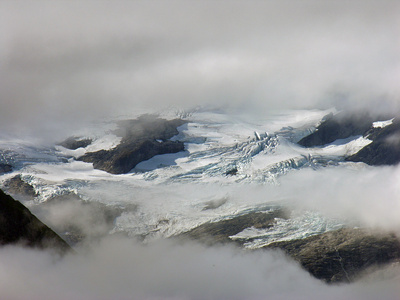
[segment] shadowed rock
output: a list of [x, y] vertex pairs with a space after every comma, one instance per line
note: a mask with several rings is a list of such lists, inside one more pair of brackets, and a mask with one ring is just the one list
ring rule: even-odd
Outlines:
[[296, 260], [311, 274], [315, 277], [329, 283], [340, 282], [350, 282], [356, 279], [359, 274], [364, 270], [372, 266], [380, 265], [389, 263], [400, 258], [400, 242], [398, 238], [391, 234], [381, 234], [369, 232], [361, 229], [354, 229], [344, 228], [336, 231], [333, 231], [299, 240], [286, 241], [273, 243], [264, 247], [263, 249], [281, 249], [291, 257]]
[[32, 185], [29, 184], [23, 180], [22, 179], [21, 175], [17, 175], [6, 181], [4, 186], [5, 186], [6, 191], [16, 197], [21, 198], [24, 200], [26, 199], [29, 200], [37, 196], [37, 194], [35, 190]]
[[359, 152], [349, 157], [345, 160], [356, 162], [362, 162], [366, 163], [370, 165], [392, 165], [396, 164], [400, 162], [400, 122], [395, 120], [392, 124], [386, 127], [380, 129], [376, 129], [372, 130], [366, 134], [367, 138], [373, 141], [373, 142], [363, 148]]
[[371, 128], [373, 122], [380, 118], [372, 117], [368, 112], [354, 113], [341, 112], [335, 115], [331, 114], [325, 117], [323, 122], [317, 127], [316, 131], [300, 140], [298, 143], [299, 144], [305, 147], [312, 147], [325, 145], [333, 142], [339, 139], [345, 139], [352, 136], [363, 135]]
[[352, 113], [342, 112], [335, 115], [331, 114], [325, 117], [325, 119], [318, 127], [315, 132], [305, 137], [298, 142], [301, 146], [309, 147], [322, 146], [333, 142], [339, 139], [344, 139], [353, 136], [362, 136], [372, 141], [371, 143], [363, 148], [355, 154], [344, 159], [348, 161], [359, 162], [363, 162], [370, 165], [393, 165], [400, 162], [400, 121], [395, 119], [392, 124], [382, 128], [374, 128], [372, 122], [391, 119], [388, 115], [384, 116], [373, 116], [365, 112], [357, 113]]
[[223, 220], [215, 222], [207, 222], [187, 232], [178, 235], [179, 238], [188, 238], [210, 245], [221, 243], [242, 243], [239, 241], [234, 241], [228, 237], [238, 233], [249, 227], [262, 228], [267, 228], [272, 227], [275, 221], [275, 218], [287, 218], [287, 213], [280, 209], [278, 209], [268, 213], [260, 212], [254, 212], [238, 216], [231, 219]]
[[71, 249], [67, 243], [63, 240], [53, 231], [38, 219], [22, 204], [0, 190], [0, 245], [16, 244], [30, 247], [53, 249], [63, 253]]
[[129, 120], [120, 122], [116, 134], [122, 137], [121, 144], [110, 150], [102, 150], [95, 152], [88, 153], [78, 159], [87, 162], [93, 163], [94, 168], [103, 170], [113, 174], [119, 174], [128, 173], [139, 163], [161, 154], [176, 153], [184, 150], [184, 143], [177, 141], [170, 141], [169, 139], [178, 134], [177, 128], [186, 122], [180, 119], [168, 120], [161, 119], [157, 117], [149, 115], [145, 115], [135, 120]]
[[[274, 242], [255, 251], [263, 249], [279, 249], [300, 263], [304, 269], [315, 277], [328, 283], [351, 282], [358, 278], [367, 269], [373, 267], [380, 267], [391, 262], [400, 261], [400, 242], [396, 235], [373, 232], [362, 229], [343, 228], [338, 230], [327, 232], [302, 239], [278, 242]], [[235, 217], [231, 219], [205, 223], [191, 230], [176, 236], [177, 238], [190, 239], [209, 245], [230, 243], [242, 247], [244, 240], [233, 240], [228, 238], [250, 227], [259, 228], [272, 228], [275, 224], [275, 218], [288, 218], [288, 213], [280, 208], [269, 213], [253, 212]]]
[[79, 148], [84, 148], [88, 146], [92, 143], [92, 140], [88, 138], [87, 138], [70, 137], [63, 141], [64, 142], [59, 143], [59, 145], [71, 150], [75, 150]]
[[231, 176], [237, 175], [238, 171], [239, 170], [235, 167], [236, 168], [233, 168], [229, 170], [225, 173], [226, 174], [224, 175]]
[[2, 163], [0, 163], [0, 175], [6, 173], [8, 173], [12, 171], [12, 166], [8, 164]]

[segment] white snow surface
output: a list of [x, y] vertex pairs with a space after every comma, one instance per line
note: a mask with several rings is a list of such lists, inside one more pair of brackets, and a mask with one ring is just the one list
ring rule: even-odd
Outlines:
[[[256, 190], [260, 186], [279, 184], [279, 177], [302, 168], [320, 168], [327, 165], [335, 165], [346, 155], [352, 154], [371, 142], [361, 137], [353, 137], [319, 148], [306, 149], [294, 143], [314, 130], [324, 116], [333, 110], [289, 111], [267, 115], [256, 119], [243, 115], [225, 114], [219, 111], [196, 110], [188, 114], [180, 113], [188, 122], [178, 128], [179, 134], [171, 139], [185, 142], [185, 151], [173, 154], [158, 155], [139, 164], [129, 174], [113, 175], [93, 168], [92, 164], [74, 160], [87, 152], [115, 147], [121, 139], [110, 133], [110, 123], [105, 124], [103, 132], [96, 125], [96, 132], [92, 135], [88, 132], [83, 136], [93, 138], [93, 143], [85, 148], [70, 150], [57, 146], [52, 149], [36, 148], [21, 141], [15, 142], [0, 141], [0, 159], [4, 162], [20, 162], [18, 170], [0, 176], [0, 183], [20, 173], [25, 181], [33, 185], [40, 196], [34, 201], [26, 204], [32, 206], [44, 202], [52, 196], [73, 192], [88, 201], [97, 201], [110, 205], [127, 206], [133, 204], [137, 205], [138, 210], [125, 212], [115, 220], [115, 226], [112, 232], [126, 232], [133, 236], [141, 235], [146, 240], [171, 236], [191, 229], [205, 222], [222, 220], [253, 211], [270, 211], [272, 203], [279, 202], [280, 193], [273, 189], [266, 195], [261, 193], [258, 197], [248, 197], [247, 189]], [[236, 239], [248, 238], [247, 247], [256, 248], [274, 241], [302, 237], [334, 229], [340, 222], [324, 220], [320, 215], [310, 213], [305, 216], [288, 220], [278, 220], [274, 232], [249, 228], [231, 238]], [[214, 209], [205, 209], [209, 201], [215, 201], [222, 204]], [[238, 170], [236, 175], [226, 175], [233, 169]]]
[[259, 229], [252, 227], [246, 229], [230, 238], [234, 240], [242, 240], [246, 241], [244, 244], [247, 249], [254, 249], [262, 247], [274, 242], [285, 241], [305, 238], [314, 235], [323, 233], [327, 231], [338, 229], [342, 227], [343, 220], [327, 220], [317, 213], [309, 211], [299, 216], [293, 216], [289, 219], [284, 219], [276, 218], [274, 226], [270, 229]]
[[384, 121], [377, 121], [373, 123], [373, 128], [383, 128], [392, 124], [394, 119], [393, 117], [392, 119]]

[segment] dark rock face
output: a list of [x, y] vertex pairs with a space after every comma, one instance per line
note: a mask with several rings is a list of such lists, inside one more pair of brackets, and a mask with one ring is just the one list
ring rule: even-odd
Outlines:
[[390, 116], [372, 116], [367, 113], [350, 113], [342, 112], [335, 115], [328, 115], [315, 132], [307, 136], [298, 142], [301, 145], [307, 147], [322, 146], [333, 142], [339, 139], [344, 139], [353, 136], [361, 135], [373, 142], [366, 146], [357, 153], [344, 159], [348, 161], [363, 162], [370, 165], [393, 165], [400, 162], [400, 122], [396, 118], [392, 124], [382, 128], [373, 128], [373, 122], [381, 120], [387, 120], [391, 118]]
[[345, 160], [356, 162], [362, 162], [366, 163], [370, 165], [392, 165], [396, 164], [400, 162], [400, 122], [395, 120], [392, 124], [385, 127], [381, 129], [376, 129], [372, 130], [366, 134], [366, 138], [373, 140], [373, 142], [362, 149], [357, 153], [347, 158]]
[[227, 176], [232, 176], [237, 175], [238, 171], [239, 170], [235, 167], [236, 168], [231, 169], [228, 171], [226, 173]]
[[296, 260], [312, 275], [329, 283], [338, 282], [351, 282], [364, 270], [369, 267], [389, 263], [400, 258], [400, 241], [396, 236], [388, 234], [375, 234], [359, 229], [350, 229], [346, 228], [303, 239], [273, 243], [263, 248], [266, 249], [280, 249]]
[[0, 175], [6, 173], [8, 173], [12, 171], [12, 166], [8, 164], [0, 163]]
[[[305, 270], [315, 277], [328, 283], [350, 282], [355, 280], [368, 268], [379, 266], [400, 260], [400, 241], [394, 234], [385, 234], [359, 229], [342, 228], [338, 230], [312, 236], [302, 239], [278, 242], [272, 243], [260, 249], [254, 251], [277, 249], [284, 251], [287, 255], [300, 263]], [[175, 237], [182, 239], [191, 239], [207, 245], [224, 244], [230, 243], [242, 247], [245, 240], [233, 240], [228, 238], [250, 227], [261, 228], [273, 228], [276, 218], [288, 218], [289, 213], [280, 207], [269, 213], [253, 212], [230, 219], [216, 222], [208, 222]]]
[[333, 142], [339, 139], [344, 139], [351, 136], [364, 135], [372, 126], [373, 122], [380, 118], [374, 117], [365, 112], [361, 113], [349, 113], [341, 112], [335, 115], [331, 114], [325, 117], [325, 119], [318, 127], [315, 132], [305, 137], [297, 143], [305, 147], [312, 147], [325, 145]]
[[75, 150], [79, 148], [84, 148], [86, 147], [92, 143], [92, 140], [90, 139], [84, 139], [76, 137], [70, 137], [63, 141], [64, 142], [59, 143], [59, 145], [71, 150]]
[[22, 180], [21, 175], [17, 175], [5, 182], [5, 187], [8, 193], [12, 194], [12, 195], [25, 199], [31, 199], [37, 196], [37, 194], [32, 186], [26, 182]]
[[71, 249], [67, 243], [63, 240], [53, 231], [38, 219], [24, 206], [20, 202], [15, 200], [10, 196], [0, 190], [0, 245], [17, 244], [30, 247], [54, 249], [63, 253]]
[[[282, 210], [278, 209], [270, 213], [254, 212], [239, 216], [231, 219], [214, 222], [208, 222], [178, 236], [180, 238], [189, 238], [210, 245], [221, 243], [234, 243], [236, 242], [228, 237], [234, 235], [249, 227], [262, 228], [267, 228], [272, 227], [275, 221], [275, 218], [287, 218], [286, 213]], [[239, 240], [237, 243], [241, 243]]]
[[177, 141], [169, 141], [170, 138], [179, 133], [177, 128], [186, 122], [180, 119], [170, 120], [165, 120], [152, 116], [146, 115], [135, 120], [131, 120], [120, 122], [117, 134], [122, 137], [121, 144], [110, 150], [102, 150], [95, 152], [88, 153], [78, 159], [87, 162], [93, 163], [94, 168], [103, 170], [113, 174], [121, 174], [126, 173], [133, 169], [139, 163], [149, 159], [157, 155], [171, 153], [176, 153], [184, 150], [184, 143]]

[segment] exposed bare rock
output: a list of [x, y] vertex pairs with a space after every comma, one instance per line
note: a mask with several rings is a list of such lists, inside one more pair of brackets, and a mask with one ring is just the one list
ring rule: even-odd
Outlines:
[[88, 146], [92, 143], [92, 140], [88, 138], [70, 137], [63, 141], [64, 142], [59, 143], [59, 145], [71, 150], [75, 150], [79, 148], [84, 148]]
[[37, 194], [33, 186], [26, 182], [22, 179], [21, 175], [16, 175], [10, 179], [5, 182], [5, 188], [7, 192], [8, 193], [22, 200], [28, 200], [33, 198], [37, 196]]
[[237, 175], [238, 171], [237, 167], [236, 167], [234, 168], [233, 168], [229, 170], [225, 173], [227, 176], [232, 176]]
[[395, 120], [392, 124], [388, 126], [381, 129], [379, 128], [372, 130], [366, 134], [367, 138], [372, 140], [373, 142], [365, 147], [355, 154], [345, 160], [357, 162], [362, 162], [366, 163], [370, 165], [392, 165], [396, 164], [400, 162], [400, 121]]
[[178, 236], [178, 237], [191, 239], [210, 245], [220, 243], [240, 243], [229, 238], [229, 237], [238, 233], [249, 227], [262, 228], [267, 228], [272, 227], [275, 221], [275, 218], [287, 218], [287, 214], [284, 210], [278, 209], [268, 213], [262, 212], [253, 212], [235, 217], [231, 219], [223, 220], [215, 222], [208, 222]]
[[372, 266], [381, 265], [389, 263], [400, 258], [400, 241], [394, 234], [383, 234], [370, 232], [366, 230], [345, 228], [335, 231], [327, 232], [323, 234], [309, 237], [304, 239], [272, 243], [263, 249], [281, 249], [291, 257], [296, 260], [312, 275], [329, 283], [338, 282], [352, 282], [364, 270]]
[[363, 135], [371, 128], [373, 122], [379, 119], [378, 117], [372, 117], [368, 112], [360, 113], [361, 112], [353, 113], [341, 112], [335, 115], [331, 114], [325, 117], [322, 123], [318, 127], [316, 131], [300, 140], [297, 144], [307, 147], [312, 147], [325, 145], [333, 142], [339, 139], [344, 139], [352, 136]]
[[363, 162], [370, 165], [394, 165], [400, 162], [400, 121], [395, 118], [393, 123], [381, 128], [374, 128], [372, 124], [376, 121], [388, 120], [394, 116], [374, 116], [368, 113], [341, 112], [336, 115], [331, 114], [325, 117], [323, 121], [313, 133], [305, 137], [298, 142], [301, 146], [309, 147], [322, 146], [333, 142], [339, 139], [344, 139], [353, 136], [363, 136], [373, 142], [363, 148], [355, 154], [344, 159], [348, 161], [359, 162]]
[[94, 168], [103, 170], [113, 174], [120, 174], [127, 173], [135, 167], [139, 163], [161, 154], [176, 153], [184, 150], [184, 143], [179, 141], [170, 141], [169, 139], [178, 134], [177, 128], [186, 122], [180, 119], [168, 120], [161, 119], [157, 117], [149, 115], [145, 115], [137, 119], [124, 121], [119, 123], [119, 128], [116, 132], [122, 139], [120, 144], [111, 150], [102, 150], [95, 152], [88, 153], [78, 159], [87, 162], [93, 163]]
[[0, 190], [0, 245], [14, 244], [45, 249], [53, 249], [63, 253], [71, 249], [67, 243], [62, 239], [52, 230], [38, 219], [22, 204]]
[[2, 174], [11, 172], [13, 168], [12, 167], [10, 164], [0, 163], [0, 175]]

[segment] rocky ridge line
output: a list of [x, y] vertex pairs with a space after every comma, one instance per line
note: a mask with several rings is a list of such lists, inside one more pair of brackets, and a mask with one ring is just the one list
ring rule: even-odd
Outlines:
[[[341, 112], [335, 115], [331, 114], [325, 117], [322, 122], [313, 133], [300, 140], [298, 144], [305, 147], [317, 147], [326, 145], [340, 139], [345, 139], [350, 137], [361, 136], [372, 141], [371, 143], [364, 147], [356, 153], [344, 159], [347, 161], [358, 162], [363, 162], [370, 165], [394, 165], [400, 162], [400, 121], [392, 116], [385, 115], [377, 116], [373, 116], [366, 112], [358, 113], [350, 112]], [[392, 119], [393, 117], [393, 122], [383, 127], [374, 127], [373, 123], [377, 121], [382, 121]]]
[[72, 250], [68, 244], [52, 230], [31, 213], [25, 206], [0, 190], [0, 245], [20, 245], [35, 248], [56, 250], [57, 252], [62, 253]]

